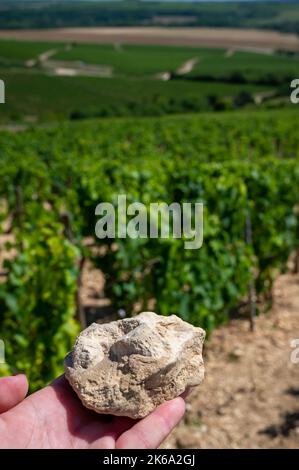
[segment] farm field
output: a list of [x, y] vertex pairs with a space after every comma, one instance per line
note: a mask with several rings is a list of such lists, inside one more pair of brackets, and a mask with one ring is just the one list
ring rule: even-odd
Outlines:
[[235, 85], [227, 83], [219, 83], [175, 81], [167, 82], [149, 79], [137, 80], [126, 78], [64, 77], [56, 77], [43, 74], [38, 71], [10, 71], [0, 69], [0, 74], [6, 85], [6, 92], [11, 96], [5, 107], [1, 108], [0, 119], [2, 123], [17, 121], [48, 121], [110, 115], [157, 115], [180, 112], [186, 109], [190, 111], [206, 111], [210, 109], [209, 99], [211, 95], [232, 97], [237, 97], [239, 93], [246, 91], [250, 94], [260, 93], [274, 89], [273, 87], [262, 85]]
[[7, 104], [1, 108], [0, 119], [1, 124], [17, 122], [40, 122], [101, 116], [146, 115], [157, 115], [214, 110], [218, 111], [238, 108], [246, 106], [253, 107], [265, 101], [265, 106], [271, 106], [272, 97], [284, 97], [285, 106], [290, 104], [286, 96], [290, 91], [284, 83], [297, 74], [299, 60], [293, 57], [288, 57], [277, 54], [269, 55], [239, 51], [228, 51], [224, 49], [204, 49], [170, 46], [78, 44], [6, 40], [0, 40], [0, 76], [6, 83]]
[[16, 63], [21, 64], [28, 60], [38, 58], [39, 55], [49, 50], [57, 47], [61, 47], [61, 43], [46, 42], [26, 41], [21, 42], [13, 40], [0, 40], [0, 64], [7, 63], [12, 65]]
[[5, 61], [7, 65], [16, 63], [20, 64], [33, 59], [37, 60], [42, 53], [51, 52], [50, 60], [75, 62], [79, 61], [84, 63], [111, 67], [113, 75], [134, 76], [152, 76], [166, 72], [174, 73], [180, 70], [187, 61], [193, 60], [194, 62], [189, 71], [182, 71], [180, 75], [193, 76], [208, 76], [215, 79], [223, 77], [227, 78], [234, 73], [247, 73], [249, 82], [254, 74], [256, 80], [261, 79], [267, 74], [277, 74], [287, 76], [291, 76], [297, 73], [299, 68], [299, 58], [275, 53], [241, 51], [237, 49], [181, 47], [173, 46], [155, 46], [120, 44], [86, 44], [30, 41], [0, 40], [0, 63]]
[[286, 81], [291, 77], [297, 76], [299, 72], [299, 58], [294, 59], [289, 57], [285, 57], [278, 54], [260, 54], [251, 52], [237, 51], [232, 50], [230, 51], [222, 51], [214, 54], [208, 53], [204, 55], [199, 54], [198, 62], [194, 66], [192, 71], [187, 75], [199, 77], [209, 77], [219, 80], [231, 77], [239, 74], [246, 82], [254, 81], [259, 82], [270, 80], [272, 75], [272, 80], [276, 78], [280, 82]]
[[[208, 53], [208, 51], [185, 47], [167, 46], [148, 46], [120, 44], [76, 44], [69, 50], [60, 51], [52, 57], [55, 60], [72, 61], [82, 61], [88, 64], [107, 65], [111, 66], [115, 75], [137, 76], [158, 74], [164, 71], [174, 72], [186, 61], [201, 54]], [[209, 51], [212, 56], [214, 51]]]
[[157, 27], [153, 28], [149, 27], [114, 27], [108, 28], [86, 27], [79, 27], [75, 28], [66, 28], [31, 30], [0, 30], [0, 38], [5, 39], [10, 39], [42, 41], [93, 43], [112, 43], [168, 45], [202, 47], [221, 48], [229, 48], [233, 47], [265, 50], [273, 50], [277, 49], [298, 52], [299, 43], [299, 39], [297, 35], [292, 33], [282, 33], [274, 31], [247, 29], [219, 28], [167, 28]]
[[80, 61], [94, 64], [111, 66], [114, 74], [133, 75], [141, 75], [156, 74], [165, 71], [176, 73], [186, 61], [195, 61], [190, 71], [182, 72], [182, 75], [201, 77], [208, 76], [215, 79], [226, 78], [238, 73], [243, 74], [245, 80], [249, 81], [255, 79], [256, 81], [264, 79], [270, 74], [288, 77], [295, 76], [299, 71], [299, 58], [286, 57], [276, 54], [255, 53], [235, 50], [217, 49], [185, 48], [160, 46], [108, 45], [76, 44], [71, 49], [59, 52], [53, 56], [53, 60], [74, 61]]

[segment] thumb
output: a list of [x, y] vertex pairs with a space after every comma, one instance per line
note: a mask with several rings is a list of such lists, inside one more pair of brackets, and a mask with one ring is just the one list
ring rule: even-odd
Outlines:
[[15, 376], [11, 376], [0, 378], [0, 413], [3, 413], [9, 410], [15, 406], [19, 403], [24, 400], [28, 391], [28, 382], [26, 376], [23, 374], [19, 374]]

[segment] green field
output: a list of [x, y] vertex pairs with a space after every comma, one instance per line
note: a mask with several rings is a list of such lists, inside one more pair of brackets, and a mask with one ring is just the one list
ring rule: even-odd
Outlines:
[[277, 54], [270, 55], [258, 53], [239, 51], [234, 51], [230, 54], [226, 49], [212, 49], [185, 47], [165, 46], [127, 45], [73, 44], [66, 48], [66, 44], [47, 42], [21, 41], [11, 40], [0, 40], [0, 62], [9, 65], [19, 64], [31, 59], [37, 59], [41, 53], [51, 50], [58, 50], [50, 59], [61, 61], [80, 62], [86, 64], [110, 66], [114, 76], [151, 76], [167, 71], [174, 74], [187, 60], [193, 59], [197, 61], [194, 65], [193, 70], [186, 75], [191, 77], [221, 79], [227, 80], [235, 74], [242, 74], [245, 82], [265, 80], [271, 75], [281, 79], [298, 75], [299, 71], [299, 58], [288, 57]]
[[295, 58], [287, 57], [276, 54], [270, 55], [259, 53], [236, 51], [231, 56], [227, 56], [225, 51], [219, 51], [211, 50], [199, 54], [199, 62], [195, 65], [193, 71], [189, 74], [192, 76], [212, 77], [218, 79], [228, 78], [235, 74], [242, 74], [244, 81], [260, 81], [270, 79], [271, 75], [282, 81], [288, 77], [296, 77], [299, 73], [299, 60]]
[[197, 55], [197, 49], [185, 47], [157, 46], [127, 45], [107, 45], [85, 44], [78, 44], [68, 51], [62, 51], [54, 56], [54, 60], [80, 61], [91, 64], [108, 65], [112, 67], [115, 74], [140, 76], [141, 75], [150, 75], [165, 71], [173, 72], [189, 59]]
[[259, 80], [265, 80], [270, 75], [282, 77], [295, 77], [299, 72], [299, 60], [294, 58], [281, 56], [277, 54], [269, 55], [258, 53], [239, 51], [233, 52], [232, 55], [227, 55], [227, 49], [210, 49], [183, 47], [159, 46], [144, 46], [122, 45], [117, 47], [112, 45], [98, 45], [86, 44], [84, 45], [74, 45], [71, 50], [59, 52], [53, 57], [58, 60], [69, 61], [81, 61], [85, 63], [111, 66], [115, 75], [133, 75], [138, 76], [152, 74], [165, 71], [174, 72], [186, 61], [192, 59], [198, 60], [192, 71], [186, 75], [199, 77], [228, 78], [234, 74], [244, 74], [244, 81]]
[[39, 55], [48, 50], [49, 50], [62, 45], [57, 43], [47, 42], [24, 41], [8, 40], [0, 40], [0, 63], [3, 62], [12, 63], [16, 62], [21, 63], [28, 60], [32, 59], [36, 59]]
[[11, 70], [0, 69], [0, 75], [6, 84], [6, 104], [0, 108], [0, 123], [22, 121], [28, 116], [36, 120], [43, 120], [68, 119], [71, 115], [80, 117], [114, 115], [153, 115], [180, 112], [184, 110], [195, 111], [205, 111], [211, 109], [208, 102], [209, 96], [233, 97], [244, 91], [253, 94], [268, 90], [270, 87], [250, 85], [236, 85], [224, 83], [192, 82], [182, 80], [165, 82], [159, 80], [145, 79], [141, 80], [126, 78], [72, 77], [61, 77], [46, 75], [36, 71]]
[[[299, 60], [281, 55], [266, 55], [249, 52], [236, 52], [229, 54], [223, 49], [205, 49], [164, 46], [103, 45], [87, 44], [83, 45], [27, 41], [1, 40], [0, 45], [0, 77], [6, 84], [6, 104], [0, 108], [0, 123], [47, 121], [103, 116], [158, 115], [190, 112], [217, 111], [234, 109], [246, 106], [254, 106], [261, 94], [266, 96], [267, 103], [277, 97], [287, 102], [290, 80], [299, 74]], [[100, 77], [99, 69], [95, 68], [99, 76], [86, 76], [89, 67], [95, 65], [111, 67], [111, 77]], [[73, 68], [78, 75], [72, 77], [55, 75], [58, 66]], [[183, 75], [177, 71], [189, 60], [196, 60], [193, 70]], [[48, 51], [54, 51], [53, 55], [46, 61], [39, 58], [40, 54]], [[157, 77], [163, 72], [169, 72], [170, 80], [164, 81]], [[29, 60], [36, 60], [30, 67], [25, 62]]]

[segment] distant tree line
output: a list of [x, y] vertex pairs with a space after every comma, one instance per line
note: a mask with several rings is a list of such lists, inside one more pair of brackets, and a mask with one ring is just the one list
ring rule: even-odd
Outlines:
[[121, 2], [116, 1], [110, 2], [104, 0], [98, 3], [86, 1], [71, 2], [67, 0], [56, 1], [36, 0], [9, 0], [0, 0], [0, 29], [7, 29], [46, 28], [82, 26], [126, 26], [149, 25], [163, 25], [176, 26], [180, 24], [187, 26], [228, 27], [241, 27], [267, 29], [272, 29], [284, 32], [291, 32], [299, 34], [299, 15], [294, 14], [299, 8], [299, 2], [269, 2], [212, 3], [143, 2], [136, 0], [125, 0]]

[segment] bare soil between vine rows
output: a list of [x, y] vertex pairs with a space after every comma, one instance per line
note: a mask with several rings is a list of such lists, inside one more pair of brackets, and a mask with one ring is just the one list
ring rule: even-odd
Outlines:
[[299, 275], [286, 274], [279, 277], [275, 285], [273, 307], [268, 313], [260, 315], [257, 319], [255, 332], [250, 332], [247, 321], [237, 319], [215, 330], [206, 344], [205, 353], [206, 377], [204, 383], [193, 391], [188, 400], [187, 411], [184, 419], [164, 444], [163, 448], [294, 448], [299, 446], [299, 363], [293, 364], [290, 359], [291, 352], [290, 341], [299, 338]]

